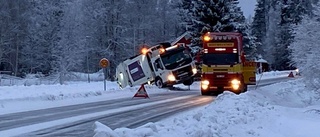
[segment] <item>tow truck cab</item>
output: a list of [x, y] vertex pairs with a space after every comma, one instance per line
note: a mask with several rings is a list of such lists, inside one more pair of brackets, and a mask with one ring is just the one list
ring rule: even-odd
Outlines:
[[202, 66], [201, 87], [201, 91], [202, 95], [207, 95], [212, 93], [217, 94], [227, 90], [237, 93], [245, 92], [247, 89], [247, 85], [255, 85], [255, 63], [246, 61], [244, 57], [243, 45], [242, 40], [242, 34], [233, 32], [208, 32], [202, 37], [203, 41], [203, 54], [202, 58], [203, 62]]

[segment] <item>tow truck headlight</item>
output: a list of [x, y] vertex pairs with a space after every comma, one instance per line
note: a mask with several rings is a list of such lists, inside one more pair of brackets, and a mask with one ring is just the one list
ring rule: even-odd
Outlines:
[[201, 88], [205, 90], [208, 89], [209, 85], [209, 81], [208, 80], [205, 80], [201, 81]]
[[197, 69], [195, 68], [192, 69], [193, 74], [196, 74], [197, 73]]
[[169, 76], [168, 74], [168, 80], [171, 81], [175, 81], [176, 79], [174, 75], [170, 74]]
[[240, 86], [241, 82], [238, 80], [237, 79], [233, 79], [231, 82], [232, 87], [234, 90], [238, 90]]

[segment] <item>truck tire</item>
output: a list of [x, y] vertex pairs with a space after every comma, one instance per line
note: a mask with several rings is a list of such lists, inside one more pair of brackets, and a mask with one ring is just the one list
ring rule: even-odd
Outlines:
[[247, 91], [248, 87], [249, 86], [245, 84], [243, 88], [243, 92], [242, 90], [243, 93]]
[[163, 82], [161, 78], [157, 78], [155, 81], [155, 85], [159, 88], [163, 88], [164, 86]]
[[205, 91], [201, 90], [201, 95], [208, 96], [206, 95], [210, 95], [210, 92], [209, 91]]
[[190, 78], [190, 79], [183, 82], [184, 85], [189, 86], [193, 84], [194, 80], [194, 78]]
[[133, 86], [131, 82], [132, 81], [128, 81], [129, 86], [132, 87]]

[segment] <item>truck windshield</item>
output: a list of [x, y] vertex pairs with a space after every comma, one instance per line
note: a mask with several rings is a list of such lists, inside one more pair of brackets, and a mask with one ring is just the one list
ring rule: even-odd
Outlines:
[[170, 70], [188, 64], [192, 62], [192, 60], [189, 50], [188, 52], [185, 48], [177, 50], [168, 52], [167, 52], [161, 56], [162, 61], [166, 69]]
[[236, 53], [217, 54], [215, 53], [216, 54], [211, 53], [207, 53], [203, 55], [203, 63], [207, 65], [233, 65], [239, 63], [239, 61], [238, 54]]

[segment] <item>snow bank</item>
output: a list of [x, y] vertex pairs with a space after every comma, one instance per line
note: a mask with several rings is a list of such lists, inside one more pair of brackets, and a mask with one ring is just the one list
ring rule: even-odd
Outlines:
[[[59, 77], [57, 74], [53, 74], [49, 76], [44, 76], [43, 74], [39, 73], [37, 74], [28, 74], [23, 78], [12, 76], [10, 75], [0, 74], [0, 86], [13, 86], [22, 85], [26, 86], [37, 85], [54, 85], [59, 83]], [[74, 81], [81, 81], [85, 82], [89, 80], [95, 82], [99, 81], [103, 81], [104, 77], [102, 70], [99, 71], [95, 73], [88, 73], [90, 74], [75, 72], [70, 72], [66, 77], [67, 82]]]
[[319, 117], [320, 115], [320, 105], [319, 100], [316, 99], [316, 94], [311, 91], [305, 91], [301, 80], [292, 80], [294, 81], [285, 82], [267, 86], [257, 90], [253, 90], [239, 95], [236, 95], [230, 92], [225, 92], [217, 97], [214, 102], [203, 108], [187, 112], [156, 123], [149, 123], [143, 126], [134, 129], [124, 128], [120, 128], [113, 130], [95, 130], [95, 137], [106, 137], [101, 135], [112, 135], [112, 137], [143, 137], [147, 136], [162, 137], [174, 136], [195, 137], [211, 137], [215, 136], [228, 137], [234, 136], [241, 137], [255, 137], [259, 136], [264, 137], [288, 137], [298, 137], [302, 136], [315, 137], [319, 135], [320, 131], [316, 129], [319, 125], [320, 121]]
[[287, 82], [283, 82], [274, 84], [271, 86], [262, 87], [256, 92], [250, 92], [251, 97], [252, 96], [260, 96], [259, 99], [262, 100], [267, 101], [272, 104], [275, 105], [287, 107], [305, 107], [316, 104], [319, 102], [319, 95], [314, 91], [307, 90], [304, 83], [303, 82], [304, 79], [296, 79]]
[[[218, 136], [254, 136], [258, 134], [253, 130], [262, 129], [262, 124], [264, 124], [260, 122], [264, 120], [259, 116], [264, 115], [275, 115], [275, 108], [269, 104], [265, 103], [258, 102], [254, 100], [250, 100], [247, 95], [242, 95], [238, 96], [230, 92], [225, 92], [218, 96], [215, 101], [203, 109], [196, 112], [192, 112], [181, 117], [180, 116], [166, 121], [166, 123], [150, 123], [144, 126], [134, 129], [123, 128], [119, 128], [113, 131], [105, 130], [106, 134], [116, 134], [116, 137], [128, 137], [126, 136], [134, 137], [157, 136], [161, 137], [176, 136], [190, 136], [195, 137]], [[255, 129], [248, 128], [243, 125], [256, 123]], [[95, 137], [101, 137], [97, 135], [102, 133], [100, 129], [98, 133], [97, 131]]]
[[[86, 97], [91, 96], [95, 96], [103, 94], [103, 82], [93, 82], [89, 83], [83, 82], [80, 82], [76, 83], [71, 83], [67, 85], [61, 85], [57, 84], [53, 85], [43, 85], [21, 86], [6, 86], [0, 87], [0, 101], [20, 100], [60, 100], [68, 98]], [[108, 82], [107, 84], [108, 88], [108, 91], [113, 91], [118, 89], [117, 85], [116, 84], [112, 82]]]
[[296, 72], [297, 71], [291, 70], [287, 70], [289, 71], [276, 71], [264, 72], [260, 74], [257, 74], [256, 77], [257, 80], [262, 79], [268, 79], [278, 77], [286, 77], [291, 73], [289, 72], [293, 72], [295, 76]]

